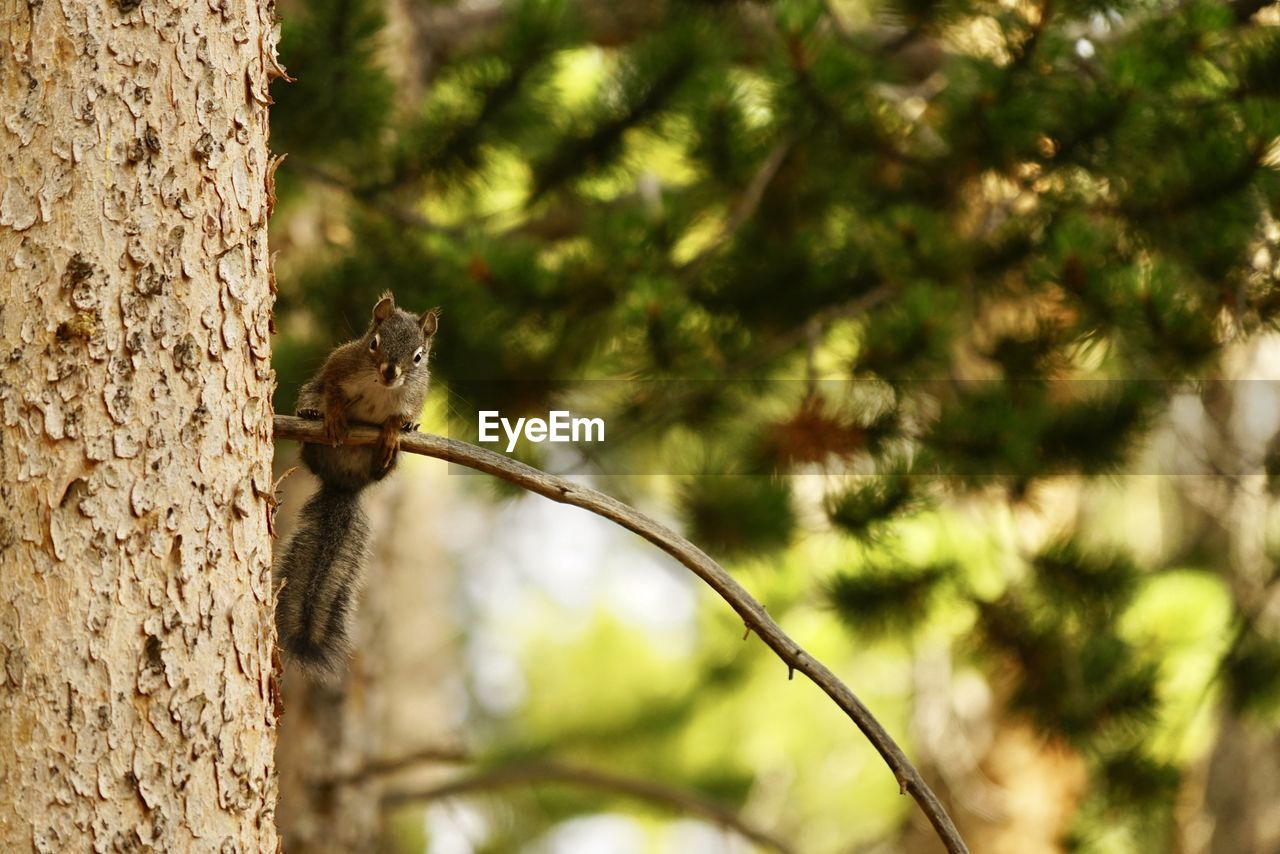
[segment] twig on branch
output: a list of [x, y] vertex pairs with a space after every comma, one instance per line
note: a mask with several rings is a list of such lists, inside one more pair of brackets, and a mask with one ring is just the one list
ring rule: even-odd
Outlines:
[[583, 787], [629, 797], [701, 817], [781, 854], [792, 854], [794, 849], [785, 842], [749, 823], [734, 811], [699, 793], [672, 787], [642, 779], [553, 762], [531, 762], [478, 771], [429, 788], [391, 792], [383, 797], [382, 802], [385, 806], [444, 799], [460, 795], [529, 784], [546, 783]]
[[[541, 471], [500, 454], [458, 440], [416, 432], [401, 436], [401, 450], [449, 461], [491, 475], [552, 500], [586, 509], [634, 532], [672, 556], [711, 587], [783, 661], [790, 671], [803, 673], [845, 711], [880, 754], [897, 779], [900, 791], [913, 796], [951, 854], [967, 853], [967, 847], [944, 807], [894, 740], [860, 700], [832, 671], [812, 656], [784, 632], [759, 603], [730, 574], [693, 543], [635, 509], [599, 491]], [[325, 443], [322, 423], [278, 414], [273, 421], [275, 438]], [[356, 445], [373, 444], [380, 436], [375, 427], [352, 428], [346, 443]]]

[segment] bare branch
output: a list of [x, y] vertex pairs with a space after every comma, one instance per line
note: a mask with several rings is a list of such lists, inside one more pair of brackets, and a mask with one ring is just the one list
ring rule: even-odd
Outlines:
[[453, 765], [473, 762], [473, 758], [467, 750], [461, 747], [433, 746], [414, 751], [398, 757], [375, 760], [368, 763], [351, 773], [333, 777], [323, 781], [322, 785], [337, 786], [358, 785], [373, 779], [390, 776], [426, 765], [448, 764]]
[[676, 788], [647, 780], [553, 762], [532, 762], [478, 771], [430, 788], [387, 793], [382, 804], [389, 806], [424, 801], [439, 800], [465, 794], [529, 784], [548, 783], [581, 787], [617, 794], [699, 816], [780, 854], [791, 854], [795, 850], [783, 841], [749, 823], [734, 811], [700, 793]]
[[[541, 761], [523, 763], [474, 772], [427, 789], [394, 791], [382, 797], [384, 805], [441, 799], [474, 791], [489, 790], [525, 783], [549, 782], [581, 786], [631, 797], [702, 817], [759, 844], [785, 854], [793, 854], [788, 844], [759, 829], [725, 806], [699, 793], [625, 776], [555, 762]], [[414, 751], [402, 756], [374, 761], [352, 773], [325, 781], [326, 786], [361, 785], [371, 781], [427, 766], [445, 764], [476, 763], [477, 759], [463, 747], [437, 746]]]
[[[541, 471], [497, 453], [458, 440], [414, 432], [401, 437], [401, 450], [449, 461], [491, 475], [552, 500], [586, 509], [632, 531], [669, 554], [709, 585], [786, 664], [790, 673], [798, 670], [823, 690], [854, 722], [884, 759], [898, 781], [900, 792], [912, 794], [950, 853], [969, 851], [945, 809], [894, 740], [860, 700], [831, 670], [808, 653], [779, 627], [758, 601], [715, 561], [687, 539], [627, 505], [599, 491]], [[274, 438], [314, 442], [326, 442], [321, 423], [278, 414], [274, 420]], [[357, 445], [372, 444], [380, 437], [377, 429], [360, 426], [352, 429], [346, 442]]]

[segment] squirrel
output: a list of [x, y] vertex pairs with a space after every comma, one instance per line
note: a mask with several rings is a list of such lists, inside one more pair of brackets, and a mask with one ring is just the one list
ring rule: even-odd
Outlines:
[[[276, 624], [279, 643], [309, 675], [321, 679], [341, 672], [349, 650], [350, 625], [367, 552], [368, 524], [359, 502], [364, 488], [385, 478], [395, 467], [401, 432], [414, 432], [429, 386], [428, 362], [433, 337], [438, 328], [439, 308], [416, 315], [397, 307], [389, 291], [375, 305], [370, 326], [362, 337], [340, 345], [329, 354], [319, 372], [300, 388], [296, 411], [299, 417], [323, 421], [328, 444], [303, 443], [302, 461], [321, 483], [302, 508], [296, 529], [274, 569], [274, 585], [277, 592]], [[351, 421], [381, 428], [377, 444], [361, 446], [343, 445]]]

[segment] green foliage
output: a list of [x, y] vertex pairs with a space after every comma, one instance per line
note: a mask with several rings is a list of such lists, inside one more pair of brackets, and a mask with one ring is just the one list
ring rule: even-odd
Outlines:
[[[948, 360], [948, 340], [953, 333], [950, 327], [959, 321], [948, 297], [931, 284], [922, 283], [905, 291], [889, 310], [882, 313], [874, 324], [869, 323], [861, 352], [854, 367], [855, 373], [879, 377], [891, 381], [918, 376], [930, 377]], [[937, 301], [939, 297], [945, 301], [941, 306]]]
[[609, 88], [605, 89], [589, 111], [589, 115], [559, 139], [553, 141], [549, 151], [533, 163], [529, 204], [576, 179], [599, 173], [616, 162], [623, 152], [625, 136], [650, 126], [664, 114], [696, 69], [699, 57], [697, 28], [686, 28], [678, 24], [660, 38], [643, 39], [620, 65]]
[[946, 565], [929, 565], [920, 567], [875, 567], [855, 573], [841, 573], [827, 583], [827, 597], [841, 620], [853, 631], [874, 636], [895, 632], [907, 633], [921, 626], [928, 616], [931, 605], [939, 593], [942, 585], [954, 572], [954, 567]]
[[[285, 19], [282, 58], [299, 82], [276, 89], [275, 146], [290, 152], [280, 187], [298, 199], [309, 181], [346, 193], [348, 205], [322, 213], [327, 239], [280, 280], [281, 329], [304, 330], [277, 348], [282, 408], [331, 342], [362, 329], [377, 293], [392, 288], [405, 305], [445, 307], [432, 368], [452, 392], [445, 410], [465, 422], [480, 408], [532, 415], [598, 377], [635, 383], [603, 404], [610, 429], [627, 436], [592, 452], [592, 465], [660, 473], [694, 458], [672, 493], [685, 532], [715, 557], [788, 566], [771, 606], [825, 622], [813, 632], [849, 648], [848, 633], [889, 638], [935, 632], [989, 676], [1002, 709], [1087, 757], [1091, 784], [1068, 841], [1084, 850], [1112, 830], [1138, 851], [1167, 839], [1184, 756], [1156, 748], [1167, 732], [1170, 649], [1122, 629], [1152, 578], [1119, 549], [1084, 548], [1088, 532], [1069, 529], [1027, 558], [1006, 541], [1005, 553], [974, 558], [963, 536], [926, 550], [916, 523], [950, 504], [971, 511], [968, 524], [1001, 531], [1008, 518], [989, 508], [1012, 496], [1026, 512], [1060, 478], [1124, 474], [1177, 391], [1212, 374], [1226, 340], [1275, 325], [1280, 309], [1274, 266], [1259, 262], [1280, 198], [1273, 143], [1280, 132], [1280, 41], [1272, 29], [1243, 24], [1228, 4], [1076, 1], [1033, 5], [954, 0], [894, 0], [874, 6], [802, 0], [762, 3], [579, 4], [562, 0], [516, 1], [428, 63], [420, 97], [395, 93], [384, 70], [381, 6], [369, 0], [318, 0]], [[670, 742], [708, 751], [693, 722], [733, 692], [747, 692], [761, 664], [699, 667], [707, 684], [617, 710], [602, 695], [624, 691], [604, 672], [569, 714], [534, 703], [523, 712], [529, 752], [631, 750], [651, 773], [682, 773], [691, 786], [741, 801], [751, 776], [721, 755], [693, 769], [645, 764]], [[1249, 629], [1214, 662], [1232, 710], [1267, 714], [1280, 694], [1280, 658], [1274, 640]], [[577, 792], [525, 802], [496, 846], [530, 838], [556, 819], [612, 805]], [[827, 554], [813, 573], [795, 556], [824, 521], [862, 560]], [[713, 459], [734, 476], [683, 476]], [[820, 488], [787, 475], [837, 474]]]
[[1238, 91], [1245, 95], [1253, 97], [1273, 97], [1280, 96], [1280, 35], [1271, 30], [1264, 30], [1249, 37], [1241, 46], [1237, 56], [1237, 64]]
[[784, 548], [790, 540], [795, 523], [790, 486], [786, 481], [756, 476], [709, 476], [690, 480], [682, 489], [680, 503], [686, 527], [693, 539], [713, 554], [723, 556], [768, 552]]
[[827, 516], [835, 527], [853, 537], [864, 540], [870, 539], [883, 532], [884, 526], [896, 516], [904, 514], [917, 507], [920, 502], [917, 482], [908, 475], [894, 473], [877, 477], [829, 498], [827, 505]]
[[1274, 711], [1280, 703], [1280, 641], [1262, 636], [1255, 628], [1245, 627], [1240, 632], [1236, 641], [1222, 664], [1224, 680], [1231, 704], [1238, 711], [1266, 714]]
[[272, 115], [273, 146], [298, 156], [360, 163], [360, 155], [377, 140], [386, 125], [395, 92], [377, 57], [377, 42], [385, 22], [381, 4], [373, 0], [309, 0], [282, 30], [280, 53], [295, 83], [274, 88]]
[[1099, 774], [1106, 788], [1106, 794], [1111, 802], [1148, 810], [1172, 803], [1181, 780], [1180, 768], [1169, 763], [1156, 760], [1136, 750], [1128, 750], [1105, 756], [1100, 763]]
[[[825, 464], [832, 461], [843, 462], [866, 454], [880, 459], [888, 454], [893, 440], [902, 436], [898, 413], [891, 408], [879, 406], [873, 401], [848, 400], [838, 407], [830, 405], [823, 394], [807, 394], [797, 409], [789, 411], [782, 417], [769, 420], [758, 430], [758, 435], [746, 454], [746, 471], [771, 473], [792, 471], [807, 464]], [[890, 471], [906, 471], [909, 467], [887, 459], [885, 468]], [[888, 509], [907, 509], [907, 501], [901, 507]]]
[[1076, 541], [1064, 541], [1052, 545], [1034, 557], [1033, 562], [1036, 585], [1046, 600], [1060, 607], [1090, 614], [1115, 614], [1127, 606], [1136, 588], [1139, 577], [1137, 569], [1130, 558], [1118, 553], [1104, 554], [1088, 553]]
[[531, 94], [544, 99], [551, 88], [555, 52], [573, 44], [580, 30], [573, 7], [557, 0], [529, 0], [512, 5], [510, 22], [495, 49], [462, 60], [444, 70], [424, 108], [397, 140], [389, 185], [396, 188], [420, 182], [446, 188], [479, 178], [494, 149], [505, 145], [534, 143], [540, 138], [535, 131], [545, 117], [536, 112]]
[[1157, 710], [1156, 668], [1116, 633], [1108, 621], [1094, 621], [1087, 625], [1074, 624], [1052, 608], [1033, 606], [1011, 594], [995, 602], [978, 602], [978, 627], [983, 648], [1009, 667], [1014, 683], [1010, 704], [1024, 713], [1041, 731], [1079, 747], [1087, 747], [1096, 740], [1132, 734], [1151, 721]]

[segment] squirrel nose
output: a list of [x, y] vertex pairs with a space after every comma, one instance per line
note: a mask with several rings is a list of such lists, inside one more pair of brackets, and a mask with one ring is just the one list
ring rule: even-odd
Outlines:
[[393, 381], [399, 376], [400, 372], [399, 366], [393, 363], [384, 363], [380, 366], [382, 375], [385, 381], [389, 383]]

